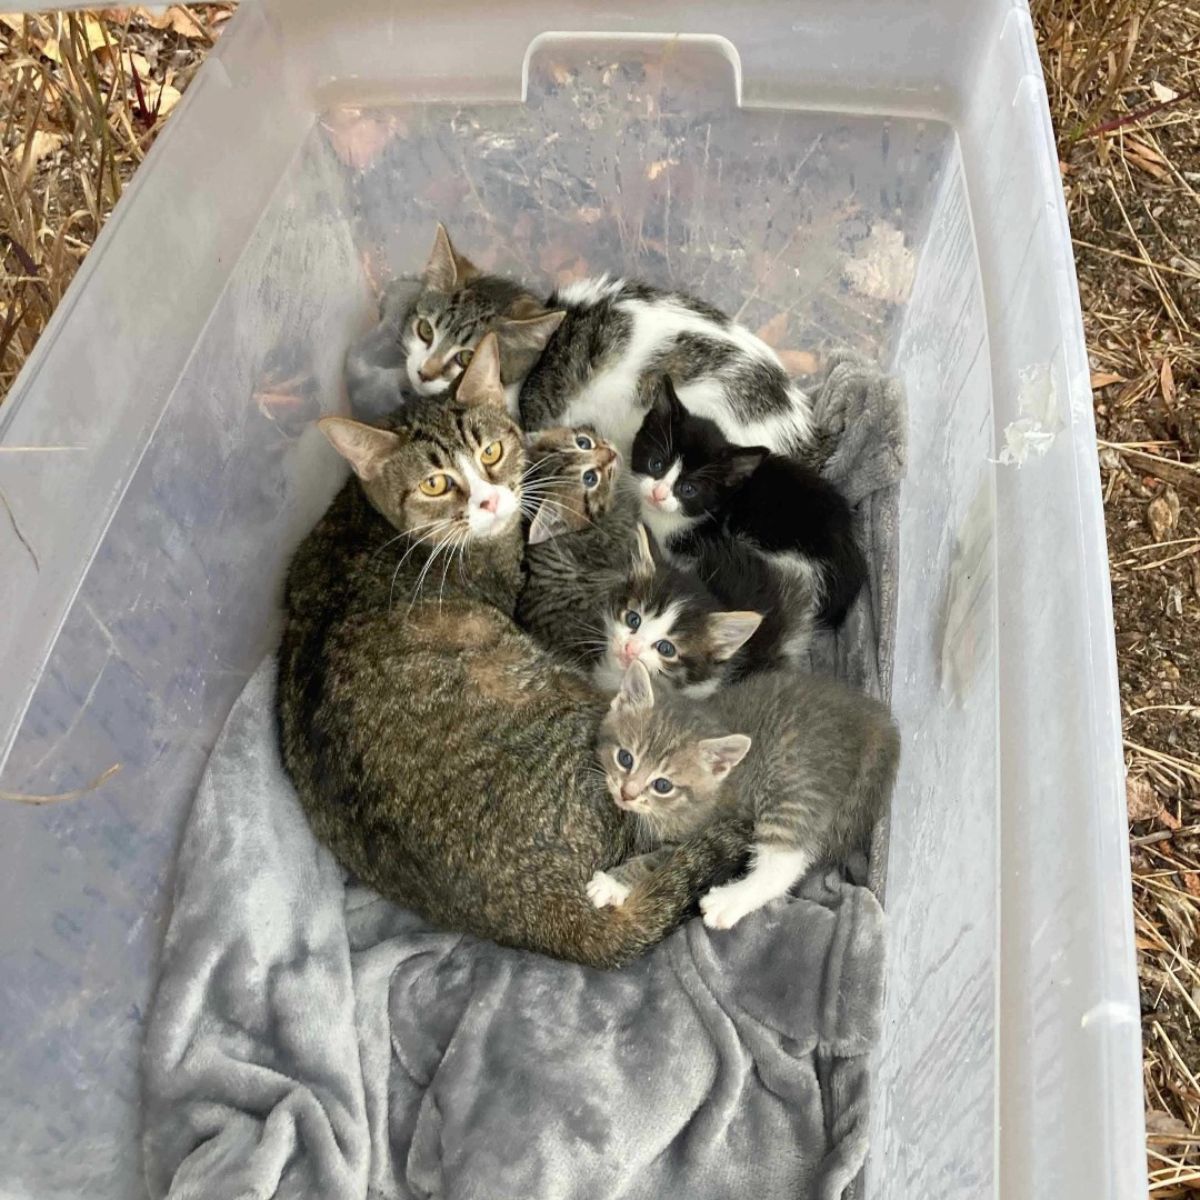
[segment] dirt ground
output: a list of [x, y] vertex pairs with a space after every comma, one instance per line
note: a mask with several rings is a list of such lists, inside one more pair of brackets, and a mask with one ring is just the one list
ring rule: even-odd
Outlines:
[[[1033, 0], [1075, 246], [1090, 360], [1107, 524], [1126, 749], [1133, 877], [1142, 1007], [1151, 1196], [1200, 1198], [1200, 713], [1200, 199], [1200, 2], [1196, 0]], [[161, 10], [126, 8], [87, 14], [0, 17], [0, 396], [4, 396], [123, 188], [232, 12], [228, 4]]]

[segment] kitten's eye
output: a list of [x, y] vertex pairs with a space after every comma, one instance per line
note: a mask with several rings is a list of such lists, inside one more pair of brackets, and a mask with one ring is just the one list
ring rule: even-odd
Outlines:
[[657, 457], [649, 461], [648, 466], [650, 473], [656, 477], [661, 476], [665, 467], [664, 459]]
[[634, 758], [630, 751], [624, 748], [619, 748], [616, 754], [616, 758], [619, 765], [623, 769], [627, 771], [632, 769], [634, 762]]
[[473, 351], [469, 349], [463, 349], [455, 357], [454, 361], [458, 364], [458, 366], [464, 369], [469, 365], [473, 357]]
[[678, 489], [680, 496], [687, 498], [691, 498], [695, 496], [697, 492], [697, 487], [694, 482], [684, 481], [679, 484]]
[[589, 469], [583, 473], [582, 481], [586, 488], [590, 490], [597, 486], [599, 479], [598, 473], [594, 470]]
[[654, 648], [663, 658], [672, 658], [677, 654], [676, 648], [672, 642], [666, 639], [662, 639], [654, 644]]
[[432, 326], [428, 320], [421, 318], [416, 322], [416, 332], [419, 337], [426, 345], [430, 345], [433, 341], [434, 331]]
[[575, 445], [582, 450], [590, 450], [595, 446], [593, 442], [587, 435], [580, 435], [575, 438]]
[[449, 476], [443, 473], [437, 473], [427, 477], [420, 482], [419, 487], [422, 493], [431, 497], [439, 497], [449, 491], [452, 486], [452, 482]]
[[642, 623], [642, 619], [639, 613], [633, 610], [628, 610], [624, 616], [625, 623], [629, 629], [636, 631]]
[[656, 793], [664, 796], [670, 793], [674, 788], [673, 782], [665, 777], [657, 777], [652, 782], [651, 786]]
[[495, 464], [503, 457], [503, 444], [499, 441], [494, 441], [485, 447], [480, 451], [479, 458], [481, 463], [486, 466], [490, 466]]

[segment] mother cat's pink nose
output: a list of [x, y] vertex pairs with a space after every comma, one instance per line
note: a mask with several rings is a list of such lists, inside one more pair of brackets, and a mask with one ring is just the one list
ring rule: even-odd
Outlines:
[[499, 491], [490, 494], [480, 502], [480, 508], [486, 511], [494, 514], [497, 510], [499, 505]]

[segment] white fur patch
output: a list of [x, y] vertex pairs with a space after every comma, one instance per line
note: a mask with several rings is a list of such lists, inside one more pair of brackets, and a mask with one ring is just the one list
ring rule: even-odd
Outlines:
[[601, 276], [579, 280], [557, 290], [557, 295], [564, 305], [575, 307], [590, 307], [619, 292], [624, 282], [620, 279], [612, 279], [606, 274]]
[[[460, 455], [457, 460], [458, 469], [468, 488], [468, 528], [473, 537], [487, 538], [503, 530], [516, 515], [518, 508], [517, 498], [510, 488], [494, 484], [483, 477], [476, 468], [473, 461], [465, 455]], [[482, 506], [494, 496], [495, 502], [495, 511], [490, 511]]]
[[[594, 374], [569, 404], [561, 422], [568, 425], [591, 424], [626, 456], [645, 414], [638, 402], [638, 382], [647, 365], [663, 345], [685, 332], [732, 344], [744, 354], [781, 366], [773, 350], [748, 330], [736, 324], [722, 327], [674, 300], [664, 298], [651, 301], [628, 299], [620, 301], [617, 307], [633, 319], [632, 335], [624, 354], [613, 365]], [[785, 449], [790, 437], [799, 435], [807, 439], [811, 431], [811, 414], [808, 401], [798, 389], [792, 388], [793, 406], [788, 413], [764, 422], [739, 423], [732, 413], [722, 385], [712, 378], [699, 380], [679, 389], [679, 396], [691, 411], [714, 420], [729, 439], [744, 444], [764, 444], [775, 450]], [[569, 286], [560, 293], [566, 300], [575, 288], [585, 304], [612, 292], [620, 284], [603, 280], [588, 280]]]
[[786, 893], [804, 875], [811, 863], [811, 857], [806, 851], [758, 844], [755, 849], [753, 864], [747, 875], [736, 881], [711, 889], [699, 902], [705, 925], [713, 929], [730, 929], [745, 916]]
[[586, 892], [589, 899], [595, 907], [620, 907], [629, 896], [631, 889], [603, 871], [596, 871], [586, 886]]

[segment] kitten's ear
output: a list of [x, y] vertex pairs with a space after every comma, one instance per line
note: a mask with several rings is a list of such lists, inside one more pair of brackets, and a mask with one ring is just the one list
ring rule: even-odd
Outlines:
[[495, 333], [488, 333], [477, 345], [470, 362], [459, 379], [456, 395], [458, 400], [469, 405], [487, 404], [507, 412], [507, 402], [500, 374], [499, 347]]
[[633, 565], [635, 572], [645, 575], [653, 576], [656, 566], [650, 542], [648, 530], [645, 525], [639, 522], [635, 528], [635, 547]]
[[650, 675], [644, 665], [639, 661], [635, 661], [626, 671], [619, 690], [611, 703], [612, 711], [618, 710], [634, 712], [647, 711], [653, 708], [654, 698]]
[[439, 221], [433, 248], [424, 270], [423, 277], [426, 285], [438, 291], [450, 292], [479, 274], [478, 269], [466, 258], [456, 253], [444, 226]]
[[719, 661], [725, 661], [732, 657], [757, 630], [763, 619], [762, 614], [746, 611], [715, 613], [709, 620], [709, 632], [713, 642], [715, 658]]
[[550, 311], [540, 310], [533, 315], [501, 317], [495, 324], [495, 329], [505, 350], [541, 352], [566, 315], [563, 310]]
[[377, 428], [346, 418], [330, 416], [319, 419], [318, 425], [333, 446], [350, 464], [356, 474], [365, 481], [373, 479], [378, 476], [384, 464], [405, 442], [407, 438], [396, 432]]
[[743, 734], [732, 734], [727, 736], [702, 740], [697, 744], [702, 763], [714, 778], [721, 779], [740, 763], [751, 747], [753, 739]]
[[729, 449], [725, 458], [725, 474], [726, 482], [732, 485], [743, 483], [762, 463], [771, 452], [767, 447], [737, 447]]
[[559, 504], [550, 500], [543, 500], [531, 523], [527, 544], [534, 545], [544, 542], [565, 533], [575, 532], [585, 527], [588, 523], [586, 517], [570, 509], [565, 509]]

